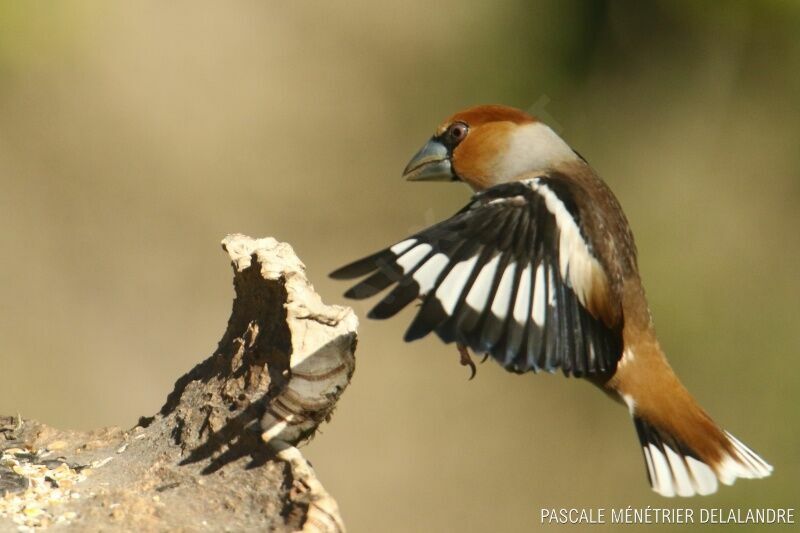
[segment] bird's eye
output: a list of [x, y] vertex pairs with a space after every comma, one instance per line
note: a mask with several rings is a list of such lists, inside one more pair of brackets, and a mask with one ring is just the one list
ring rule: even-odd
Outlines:
[[447, 134], [451, 142], [458, 143], [466, 137], [468, 130], [468, 126], [461, 122], [457, 122], [451, 125], [450, 125], [447, 131]]

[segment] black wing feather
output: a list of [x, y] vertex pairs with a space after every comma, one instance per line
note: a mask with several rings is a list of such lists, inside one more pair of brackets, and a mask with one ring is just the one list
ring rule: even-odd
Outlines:
[[330, 274], [330, 277], [334, 279], [354, 279], [368, 274], [376, 270], [381, 261], [386, 263], [392, 259], [394, 254], [388, 249], [376, 253], [339, 268]]
[[433, 254], [433, 251], [429, 251], [421, 260], [416, 263], [409, 273], [402, 278], [391, 292], [387, 295], [369, 312], [368, 317], [375, 319], [384, 319], [393, 316], [407, 305], [416, 299], [419, 295], [419, 284], [413, 279], [413, 274], [419, 270]]
[[367, 278], [351, 288], [345, 293], [345, 297], [358, 300], [368, 298], [377, 294], [387, 288], [401, 279], [401, 272], [393, 265], [388, 265], [386, 270], [375, 272]]

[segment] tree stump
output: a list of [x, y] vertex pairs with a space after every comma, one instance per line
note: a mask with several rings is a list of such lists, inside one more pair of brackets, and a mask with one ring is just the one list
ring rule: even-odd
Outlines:
[[234, 268], [235, 298], [227, 329], [214, 354], [180, 378], [158, 414], [141, 418], [133, 429], [107, 428], [87, 432], [61, 431], [21, 417], [0, 417], [0, 532], [26, 530], [60, 523], [79, 531], [116, 530], [168, 531], [345, 531], [339, 510], [295, 445], [311, 437], [320, 423], [329, 419], [355, 368], [357, 318], [348, 307], [325, 305], [306, 277], [305, 268], [289, 245], [271, 238], [257, 239], [233, 234], [222, 241]]

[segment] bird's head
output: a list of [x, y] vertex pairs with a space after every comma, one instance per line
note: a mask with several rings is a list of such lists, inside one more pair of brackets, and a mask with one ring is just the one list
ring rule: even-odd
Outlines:
[[510, 107], [498, 105], [482, 105], [463, 110], [451, 116], [438, 127], [432, 137], [412, 159], [404, 170], [403, 178], [413, 181], [463, 181], [477, 191], [502, 183], [512, 181], [530, 172], [549, 169], [570, 161], [579, 161], [580, 157], [549, 127], [523, 111]]

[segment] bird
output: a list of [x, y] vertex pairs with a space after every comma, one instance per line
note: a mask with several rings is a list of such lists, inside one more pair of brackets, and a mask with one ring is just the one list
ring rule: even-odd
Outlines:
[[468, 350], [491, 358], [513, 373], [562, 371], [565, 376], [586, 379], [629, 410], [640, 443], [651, 489], [664, 497], [706, 495], [716, 492], [719, 483], [730, 485], [738, 478], [762, 478], [770, 475], [774, 467], [714, 422], [678, 379], [659, 344], [637, 264], [637, 250], [629, 223], [616, 196], [589, 163], [544, 122], [521, 110], [503, 105], [480, 105], [461, 110], [443, 121], [402, 172], [405, 180], [463, 182], [474, 192], [466, 206], [446, 219], [331, 273], [332, 279], [362, 279], [344, 294], [350, 299], [365, 299], [392, 288], [369, 312], [370, 319], [388, 319], [416, 300], [420, 304], [403, 338], [410, 342], [434, 333], [445, 343], [457, 345], [461, 363], [475, 368]]

